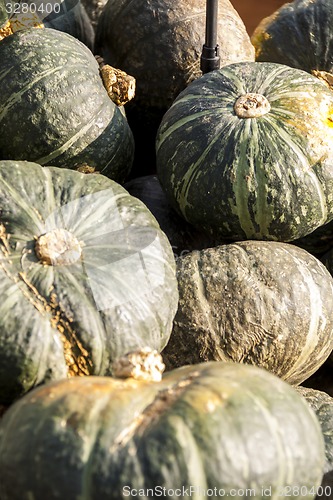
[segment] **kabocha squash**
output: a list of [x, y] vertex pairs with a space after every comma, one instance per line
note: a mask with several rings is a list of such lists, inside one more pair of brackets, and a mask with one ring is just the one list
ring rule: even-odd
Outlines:
[[[103, 57], [106, 63], [119, 68], [134, 76], [137, 81], [136, 95], [126, 108], [129, 123], [136, 139], [135, 171], [137, 176], [151, 174], [156, 172], [154, 143], [157, 129], [164, 114], [178, 94], [193, 80], [201, 76], [200, 58], [205, 37], [206, 0], [189, 0], [183, 3], [176, 0], [109, 0], [105, 6], [98, 20], [96, 31], [95, 52]], [[229, 0], [219, 0], [217, 35], [220, 53], [221, 65], [241, 61], [254, 61], [254, 49], [251, 43], [243, 22]]]
[[165, 364], [169, 368], [211, 360], [240, 362], [260, 366], [291, 383], [297, 384], [308, 378], [329, 356], [333, 347], [333, 279], [319, 260], [304, 250], [293, 245], [276, 242], [245, 241], [189, 253], [177, 260], [177, 271], [179, 295], [179, 303], [170, 340], [163, 352]]
[[128, 194], [120, 185], [101, 175], [85, 174], [62, 168], [44, 167], [28, 162], [2, 161], [0, 165], [0, 297], [0, 404], [6, 405], [35, 386], [44, 382], [77, 375], [110, 374], [112, 360], [128, 351], [147, 344], [159, 351], [164, 347], [170, 335], [178, 298], [174, 259], [170, 244], [155, 219], [143, 203]]
[[264, 18], [254, 31], [251, 39], [256, 51], [256, 61], [271, 61], [302, 69], [323, 79], [331, 86], [333, 82], [333, 53], [332, 49], [333, 39], [333, 4], [331, 0], [295, 0], [283, 5], [270, 16]]
[[128, 175], [133, 161], [134, 149], [133, 136], [123, 112], [109, 98], [101, 78], [98, 64], [90, 50], [73, 37], [65, 33], [51, 29], [29, 29], [17, 32], [1, 41], [0, 46], [0, 158], [6, 160], [27, 160], [36, 162], [42, 165], [50, 165], [75, 169], [84, 164], [119, 182], [123, 182]]
[[[181, 368], [166, 374], [159, 383], [147, 380], [147, 362], [143, 359], [144, 379], [128, 378], [86, 377], [56, 382], [36, 389], [9, 408], [0, 422], [0, 467], [2, 500], [20, 500], [28, 498], [27, 493], [36, 500], [54, 500], [60, 498], [94, 500], [117, 500], [128, 497], [156, 498], [160, 496], [169, 499], [188, 496], [218, 498], [222, 496], [233, 496], [236, 489], [239, 499], [250, 495], [252, 499], [277, 498], [285, 491], [290, 498], [300, 498], [299, 492], [302, 487], [302, 499], [313, 499], [321, 481], [325, 458], [324, 442], [319, 422], [306, 401], [289, 385], [265, 371], [256, 367], [230, 363], [209, 363]], [[136, 364], [132, 370], [120, 362], [121, 376], [141, 376]], [[132, 355], [133, 361], [137, 362], [138, 355]], [[153, 366], [154, 375], [157, 367]]]
[[204, 75], [193, 82], [178, 97], [164, 116], [157, 135], [157, 174], [171, 204], [187, 221], [221, 239], [239, 240], [248, 239], [290, 241], [302, 237], [333, 218], [333, 95], [323, 82], [303, 71], [273, 63], [244, 62], [230, 65]]
[[215, 246], [215, 241], [206, 234], [197, 230], [176, 213], [170, 205], [156, 175], [149, 175], [136, 178], [129, 181], [124, 184], [125, 189], [132, 195], [136, 197], [142, 201], [156, 218], [161, 228], [168, 238], [173, 249], [175, 258], [194, 250]]

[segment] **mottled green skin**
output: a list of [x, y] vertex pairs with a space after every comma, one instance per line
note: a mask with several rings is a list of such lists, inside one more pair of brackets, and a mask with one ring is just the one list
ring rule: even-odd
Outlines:
[[[72, 355], [77, 359], [85, 348], [86, 371], [98, 375], [109, 374], [112, 360], [133, 349], [147, 345], [160, 351], [165, 346], [170, 334], [178, 298], [174, 259], [171, 246], [152, 215], [140, 201], [130, 195], [120, 186], [104, 176], [95, 174], [83, 174], [66, 169], [40, 166], [32, 163], [5, 161], [0, 163], [0, 224], [4, 225], [9, 238], [2, 239], [0, 248], [0, 404], [8, 404], [31, 388], [48, 380], [54, 380], [72, 375], [61, 336], [61, 330], [72, 347]], [[80, 259], [69, 265], [42, 265], [35, 252], [35, 238], [56, 228], [64, 228], [73, 234], [81, 244], [82, 254]], [[5, 248], [10, 244], [8, 256]]]
[[263, 19], [254, 32], [251, 39], [256, 51], [256, 60], [261, 61], [268, 61], [281, 63], [310, 72], [314, 70], [333, 72], [333, 4], [331, 0], [295, 0], [291, 2], [286, 3], [270, 16]]
[[124, 114], [109, 98], [101, 80], [98, 64], [89, 49], [73, 37], [65, 33], [51, 29], [31, 29], [18, 32], [0, 42], [0, 158], [33, 161], [43, 165], [48, 165], [75, 168], [82, 163], [86, 163], [117, 182], [124, 182], [131, 168], [134, 151], [133, 137]]
[[177, 261], [177, 271], [179, 295], [179, 305], [170, 339], [163, 353], [164, 361], [169, 368], [211, 360], [232, 361], [258, 365], [293, 384], [301, 383], [317, 370], [328, 357], [333, 348], [333, 279], [322, 264], [316, 258], [300, 248], [286, 243], [245, 241], [189, 253]]
[[296, 389], [299, 394], [305, 398], [310, 406], [315, 412], [320, 423], [325, 442], [326, 458], [326, 462], [324, 472], [327, 473], [333, 470], [333, 397], [322, 391], [300, 386], [296, 387]]
[[[157, 171], [160, 182], [173, 206], [192, 224], [207, 231], [218, 237], [237, 240], [250, 239], [289, 241], [306, 235], [333, 218], [333, 130], [331, 118], [333, 109], [333, 94], [321, 81], [305, 72], [273, 63], [257, 63], [233, 64], [205, 75], [195, 81], [182, 92], [164, 116], [157, 135]], [[270, 104], [271, 110], [258, 118], [240, 118], [235, 114], [234, 107], [236, 100], [245, 93], [257, 93], [265, 96]]]
[[[325, 459], [324, 442], [319, 423], [309, 406], [292, 387], [267, 372], [256, 367], [227, 363], [209, 363], [180, 369], [166, 375], [160, 383], [93, 377], [77, 378], [38, 388], [11, 407], [0, 421], [0, 448], [1, 500], [39, 500], [65, 498], [73, 500], [119, 500], [126, 497], [125, 486], [138, 490], [157, 487], [175, 490], [177, 488], [224, 489], [230, 497], [233, 489], [252, 489], [251, 498], [258, 500], [262, 498], [262, 488], [271, 488], [273, 499], [287, 486], [308, 488], [309, 494], [301, 498], [310, 499], [315, 497], [309, 492], [320, 485]], [[151, 491], [144, 498], [158, 498]], [[172, 493], [166, 493], [163, 498], [176, 498]], [[221, 498], [218, 494], [209, 496], [214, 499]]]

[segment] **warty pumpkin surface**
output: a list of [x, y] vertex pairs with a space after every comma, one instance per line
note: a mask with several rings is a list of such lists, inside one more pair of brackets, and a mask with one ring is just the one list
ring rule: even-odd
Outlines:
[[331, 0], [294, 0], [283, 5], [270, 16], [263, 19], [254, 31], [251, 40], [255, 48], [257, 61], [268, 61], [282, 63], [292, 67], [302, 69], [323, 79], [331, 86], [333, 82], [333, 51], [332, 47], [333, 41], [333, 5]]
[[83, 44], [69, 34], [50, 29], [29, 29], [15, 33], [0, 42], [0, 158], [6, 160], [26, 160], [36, 162], [42, 165], [62, 166], [75, 169], [85, 164], [118, 182], [123, 182], [129, 173], [133, 162], [134, 148], [133, 136], [123, 112], [110, 99], [102, 82], [98, 64], [90, 50]]
[[[182, 496], [183, 487], [199, 498], [208, 490], [210, 498], [220, 498], [219, 490], [231, 497], [235, 490], [246, 490], [255, 500], [263, 498], [262, 489], [271, 489], [271, 498], [276, 498], [284, 490], [293, 498], [301, 498], [297, 493], [302, 486], [302, 498], [313, 499], [322, 477], [325, 458], [324, 442], [319, 422], [307, 403], [292, 387], [266, 371], [256, 367], [230, 363], [210, 362], [181, 368], [166, 374], [160, 382], [155, 382], [99, 377], [86, 377], [56, 382], [36, 389], [9, 408], [0, 422], [0, 452], [1, 500], [28, 500], [28, 492], [36, 500], [63, 498], [89, 500], [117, 500], [128, 497], [157, 498], [165, 487], [163, 497], [169, 499]], [[239, 493], [237, 499], [247, 495]]]
[[289, 241], [302, 237], [333, 218], [333, 95], [323, 82], [303, 71], [273, 63], [245, 62], [230, 65], [204, 75], [193, 82], [179, 95], [162, 119], [156, 139], [157, 163], [157, 174], [171, 204], [187, 221], [221, 239], [239, 240], [246, 239]]
[[155, 219], [146, 207], [115, 182], [101, 175], [80, 173], [61, 168], [40, 166], [29, 162], [2, 161], [0, 167], [0, 294], [0, 404], [6, 405], [35, 386], [47, 381], [79, 375], [101, 375], [111, 373], [111, 360], [128, 351], [147, 344], [160, 351], [165, 345], [170, 335], [178, 298], [174, 259], [171, 246]]
[[212, 360], [231, 361], [257, 365], [264, 368], [292, 384], [299, 384], [317, 370], [329, 356], [333, 348], [333, 279], [321, 262], [306, 251], [293, 245], [276, 242], [244, 241], [189, 253], [177, 260], [177, 272], [179, 295], [179, 303], [170, 339], [162, 354], [168, 368]]

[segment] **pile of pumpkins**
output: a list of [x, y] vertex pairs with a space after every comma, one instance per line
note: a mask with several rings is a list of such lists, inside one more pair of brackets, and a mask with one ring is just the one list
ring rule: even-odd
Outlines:
[[206, 1], [144, 0], [65, 0], [22, 4], [0, 1], [0, 500], [94, 499], [205, 497], [325, 499], [333, 497], [333, 396], [306, 383], [321, 367], [333, 364], [333, 29], [333, 4], [331, 0], [293, 0], [259, 23], [251, 38], [230, 0], [219, 0], [218, 39], [221, 69], [201, 75], [200, 57], [205, 34]]

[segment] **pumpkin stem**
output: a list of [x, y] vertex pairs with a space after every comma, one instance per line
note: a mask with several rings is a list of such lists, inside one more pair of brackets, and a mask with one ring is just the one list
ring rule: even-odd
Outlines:
[[118, 106], [123, 106], [135, 96], [136, 81], [134, 77], [121, 70], [104, 63], [104, 60], [99, 56], [94, 56], [99, 64], [100, 72], [104, 86], [111, 100]]
[[236, 114], [239, 118], [254, 118], [259, 117], [269, 112], [271, 107], [269, 102], [265, 96], [261, 94], [255, 93], [248, 93], [239, 97], [236, 101], [234, 106], [234, 110]]
[[12, 31], [11, 25], [9, 21], [7, 21], [2, 27], [1, 25], [0, 32], [0, 40], [1, 40], [10, 35], [13, 34], [13, 29]]
[[49, 265], [70, 265], [80, 259], [82, 251], [80, 243], [72, 233], [62, 228], [58, 228], [48, 232], [38, 237], [35, 246], [35, 251], [38, 258], [42, 264]]
[[312, 70], [311, 73], [313, 75], [323, 82], [331, 89], [333, 88], [333, 74], [325, 71], [316, 70]]
[[133, 378], [137, 380], [141, 380], [159, 382], [162, 378], [162, 374], [165, 368], [165, 366], [162, 360], [162, 357], [156, 350], [146, 347], [139, 350], [130, 352], [125, 355], [114, 362], [112, 368], [113, 376], [119, 378]]

